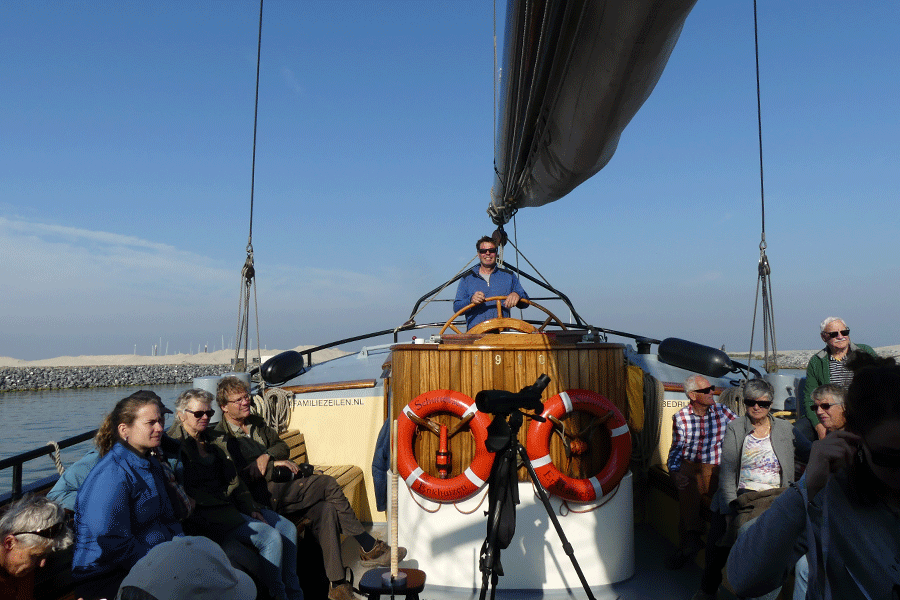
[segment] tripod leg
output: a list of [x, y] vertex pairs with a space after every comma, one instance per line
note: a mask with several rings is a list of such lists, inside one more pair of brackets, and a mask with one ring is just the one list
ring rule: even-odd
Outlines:
[[569, 557], [587, 595], [590, 600], [595, 600], [581, 568], [577, 561], [574, 554], [574, 550], [567, 538], [550, 504], [549, 496], [543, 486], [540, 482], [529, 458], [526, 449], [519, 443], [517, 443], [517, 450], [532, 480], [547, 513], [562, 543], [564, 551]]
[[495, 592], [499, 576], [503, 574], [502, 566], [500, 562], [500, 554], [501, 550], [498, 546], [499, 531], [510, 487], [507, 483], [510, 471], [515, 472], [516, 456], [516, 449], [511, 447], [496, 456], [488, 482], [489, 498], [496, 492], [489, 505], [489, 527], [487, 536], [480, 552], [479, 567], [482, 573], [482, 585], [479, 600], [485, 600], [489, 580], [492, 587], [490, 600], [494, 600]]

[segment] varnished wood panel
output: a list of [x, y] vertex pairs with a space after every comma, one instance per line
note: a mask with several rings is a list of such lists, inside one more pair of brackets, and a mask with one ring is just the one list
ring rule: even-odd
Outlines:
[[[391, 382], [394, 415], [421, 393], [437, 389], [455, 390], [472, 398], [482, 389], [502, 389], [515, 392], [535, 381], [544, 372], [552, 379], [543, 396], [544, 401], [566, 389], [585, 389], [597, 392], [608, 398], [625, 414], [627, 408], [623, 346], [616, 344], [553, 344], [541, 337], [538, 343], [530, 344], [528, 336], [488, 336], [471, 343], [398, 345], [393, 348]], [[567, 459], [562, 444], [556, 435], [551, 439], [551, 456], [558, 467], [573, 476], [580, 477], [596, 473], [606, 462], [610, 445], [609, 435], [606, 427], [594, 427], [586, 440], [590, 450], [584, 457]], [[465, 430], [450, 440], [453, 468], [449, 476], [455, 476], [469, 464], [474, 453], [473, 437]], [[438, 437], [430, 432], [419, 432], [415, 442], [416, 454], [423, 469], [436, 477], [435, 453], [438, 448]], [[577, 412], [563, 419], [569, 432], [579, 432], [587, 428], [595, 418], [591, 415]], [[431, 420], [451, 428], [460, 420], [455, 415], [432, 415]], [[528, 425], [527, 421], [519, 432], [519, 440], [525, 445]], [[491, 343], [479, 343], [489, 339]]]

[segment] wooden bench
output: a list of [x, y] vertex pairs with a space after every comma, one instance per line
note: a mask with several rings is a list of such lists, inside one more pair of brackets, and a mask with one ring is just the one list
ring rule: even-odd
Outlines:
[[[356, 507], [364, 490], [363, 470], [357, 465], [340, 465], [332, 466], [314, 465], [317, 471], [320, 471], [335, 478], [340, 486], [351, 505]], [[299, 464], [309, 462], [304, 435], [297, 430], [289, 430], [282, 433], [280, 437], [287, 443], [290, 449], [290, 460]], [[302, 519], [296, 521], [298, 528], [298, 533], [302, 533]]]

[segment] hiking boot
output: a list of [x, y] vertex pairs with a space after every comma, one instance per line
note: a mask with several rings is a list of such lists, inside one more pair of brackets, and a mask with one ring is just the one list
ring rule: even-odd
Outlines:
[[348, 583], [343, 583], [329, 589], [328, 596], [329, 600], [358, 600], [358, 597], [353, 592], [351, 585]]
[[[370, 551], [364, 552], [360, 547], [360, 558], [362, 566], [370, 567], [375, 566], [386, 567], [390, 566], [391, 558], [391, 548], [381, 540], [376, 540], [375, 544]], [[402, 547], [398, 547], [396, 551], [398, 557], [398, 561], [402, 561], [405, 557], [407, 553], [406, 549]]]

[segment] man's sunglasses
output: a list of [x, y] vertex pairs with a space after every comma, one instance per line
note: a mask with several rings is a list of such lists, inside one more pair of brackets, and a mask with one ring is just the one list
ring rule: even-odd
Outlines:
[[486, 248], [484, 249], [479, 249], [478, 252], [480, 254], [493, 254], [497, 252], [497, 248]]
[[869, 449], [869, 453], [872, 463], [877, 466], [890, 469], [900, 469], [900, 450], [896, 449], [876, 450], [867, 445]]
[[208, 409], [204, 411], [202, 410], [190, 411], [192, 410], [186, 410], [183, 412], [193, 415], [197, 419], [201, 419], [204, 415], [210, 418], [214, 416], [215, 412], [213, 409]]
[[696, 393], [703, 394], [707, 394], [712, 392], [715, 388], [715, 386], [708, 386], [710, 387], [700, 388], [693, 390]]
[[766, 409], [770, 408], [773, 402], [771, 401], [765, 401], [749, 399], [745, 399], [743, 402], [746, 407], [752, 407], [757, 405], [761, 408]]
[[835, 339], [840, 335], [844, 337], [849, 336], [850, 330], [848, 329], [841, 330], [832, 332], [824, 332], [824, 336], [829, 339]]
[[29, 534], [37, 535], [44, 538], [53, 539], [62, 534], [66, 526], [65, 522], [58, 522], [58, 523], [43, 529], [35, 531], [28, 531], [15, 533], [14, 536]]
[[842, 403], [820, 403], [815, 405], [815, 409], [821, 408], [826, 411], [833, 407], [842, 405], [840, 404]]

